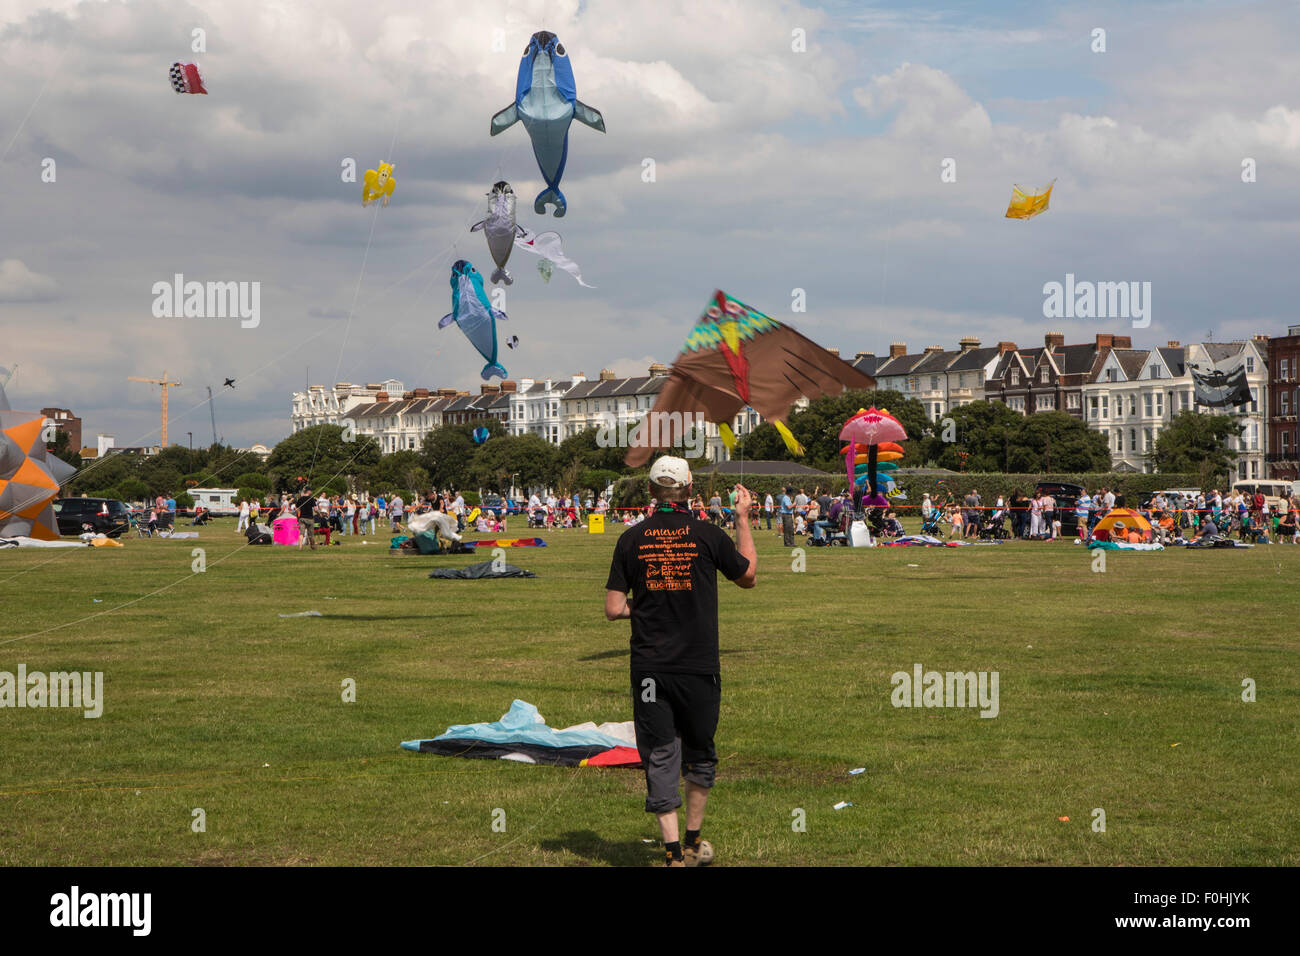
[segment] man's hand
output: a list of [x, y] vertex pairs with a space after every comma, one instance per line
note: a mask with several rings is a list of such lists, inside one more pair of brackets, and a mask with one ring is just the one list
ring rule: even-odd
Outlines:
[[734, 487], [737, 495], [736, 500], [736, 509], [738, 513], [748, 515], [753, 502], [753, 495], [744, 485], [738, 484]]
[[749, 510], [753, 500], [751, 492], [740, 483], [735, 486], [736, 492], [736, 512], [738, 516], [736, 523], [736, 534], [738, 551], [750, 562], [746, 573], [734, 581], [737, 586], [748, 589], [755, 586], [756, 578], [757, 556], [748, 519]]

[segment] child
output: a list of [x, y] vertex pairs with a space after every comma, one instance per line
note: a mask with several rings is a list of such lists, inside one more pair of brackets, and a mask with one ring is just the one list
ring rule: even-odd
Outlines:
[[962, 515], [960, 509], [951, 506], [948, 510], [948, 518], [951, 523], [950, 539], [962, 537]]

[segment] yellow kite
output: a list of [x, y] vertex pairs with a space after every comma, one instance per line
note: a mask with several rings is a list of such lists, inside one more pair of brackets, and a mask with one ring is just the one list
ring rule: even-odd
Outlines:
[[1040, 194], [1028, 193], [1018, 185], [1013, 186], [1013, 194], [1006, 213], [1006, 218], [1025, 219], [1031, 218], [1047, 210], [1049, 205], [1052, 189], [1056, 180], [1054, 179]]

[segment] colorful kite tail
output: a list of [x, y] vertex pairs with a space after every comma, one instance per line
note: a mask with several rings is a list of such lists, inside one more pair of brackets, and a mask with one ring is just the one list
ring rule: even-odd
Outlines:
[[534, 205], [535, 213], [544, 216], [547, 212], [546, 207], [548, 203], [555, 206], [554, 217], [564, 217], [567, 210], [567, 201], [558, 187], [547, 187], [537, 197]]
[[504, 267], [499, 267], [492, 273], [491, 280], [492, 283], [503, 283], [507, 285], [513, 284], [513, 279]]
[[488, 380], [495, 375], [502, 379], [507, 378], [508, 374], [507, 370], [498, 363], [488, 362], [483, 368], [481, 372], [481, 376], [484, 381]]

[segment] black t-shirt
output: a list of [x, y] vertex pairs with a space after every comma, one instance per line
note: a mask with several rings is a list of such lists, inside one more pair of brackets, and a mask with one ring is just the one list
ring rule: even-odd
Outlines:
[[717, 576], [718, 571], [731, 581], [743, 576], [749, 568], [749, 561], [739, 553], [734, 542], [718, 527], [681, 512], [655, 512], [649, 519], [624, 531], [616, 544], [606, 588], [631, 595], [631, 665], [633, 670], [704, 674], [720, 672], [718, 645]]
[[307, 520], [312, 519], [316, 502], [315, 497], [308, 495], [299, 498], [296, 503], [299, 518]]

